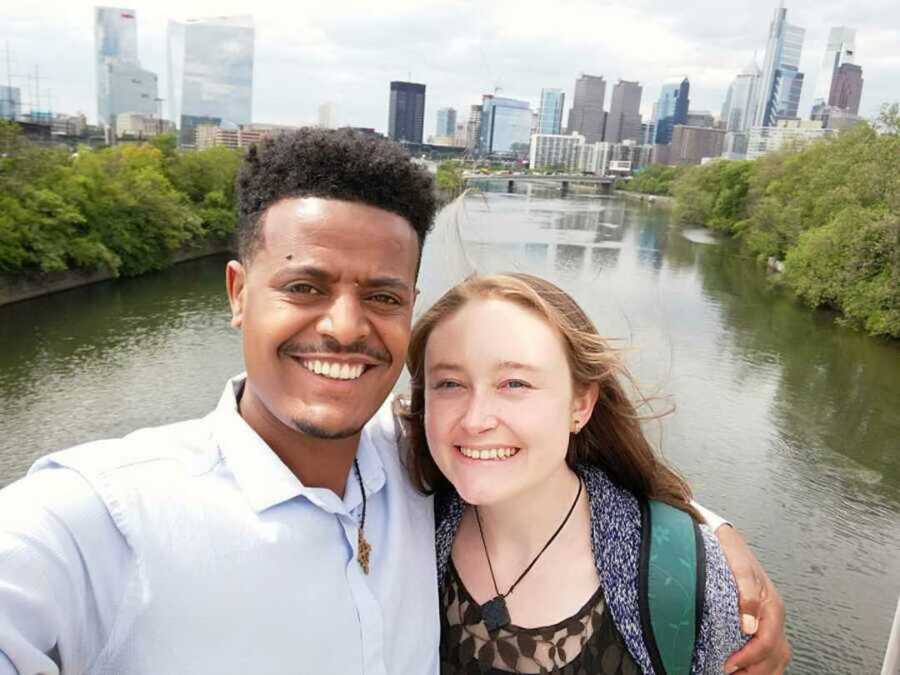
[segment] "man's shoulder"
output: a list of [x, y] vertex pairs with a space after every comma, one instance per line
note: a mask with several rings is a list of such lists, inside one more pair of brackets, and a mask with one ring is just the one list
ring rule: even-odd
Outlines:
[[49, 454], [37, 460], [29, 470], [29, 474], [52, 468], [64, 467], [80, 473], [89, 480], [109, 478], [114, 475], [125, 475], [137, 468], [145, 469], [202, 471], [207, 470], [218, 460], [217, 444], [213, 435], [213, 426], [207, 416], [156, 427], [141, 428], [121, 438], [92, 441]]

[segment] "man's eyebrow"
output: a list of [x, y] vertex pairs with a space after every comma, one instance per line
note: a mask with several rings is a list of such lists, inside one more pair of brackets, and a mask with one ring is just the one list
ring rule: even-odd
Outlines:
[[[333, 283], [337, 280], [337, 276], [320, 267], [307, 264], [288, 264], [276, 271], [277, 277], [302, 277], [323, 283]], [[380, 276], [367, 279], [360, 283], [360, 287], [368, 289], [376, 288], [391, 289], [398, 291], [409, 292], [410, 284], [399, 277], [387, 276]]]
[[277, 270], [276, 274], [278, 277], [297, 276], [305, 277], [322, 283], [334, 281], [334, 276], [322, 268], [313, 265], [295, 264], [289, 264]]
[[408, 292], [410, 288], [410, 284], [400, 278], [387, 276], [375, 277], [366, 280], [360, 285], [365, 288], [377, 288], [392, 289], [400, 291]]

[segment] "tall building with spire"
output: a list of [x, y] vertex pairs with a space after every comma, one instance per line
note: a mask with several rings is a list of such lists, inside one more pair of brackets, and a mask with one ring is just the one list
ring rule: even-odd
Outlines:
[[753, 125], [762, 127], [773, 126], [780, 120], [796, 118], [803, 85], [804, 74], [799, 71], [799, 67], [805, 33], [805, 29], [787, 22], [787, 11], [782, 0], [776, 10], [770, 26], [764, 60], [760, 78], [760, 93]]

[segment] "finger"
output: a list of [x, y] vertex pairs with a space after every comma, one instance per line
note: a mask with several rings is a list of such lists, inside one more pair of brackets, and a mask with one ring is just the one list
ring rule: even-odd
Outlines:
[[759, 638], [754, 637], [741, 649], [729, 657], [726, 661], [724, 669], [726, 673], [733, 673], [763, 663], [767, 656], [771, 655], [771, 645], [767, 646], [760, 641]]
[[740, 650], [731, 656], [726, 662], [726, 672], [733, 672], [743, 669], [751, 669], [758, 666], [763, 668], [760, 673], [773, 673], [772, 665], [784, 659], [784, 654], [790, 651], [786, 640], [783, 635], [783, 604], [778, 596], [761, 605], [761, 616], [755, 636]]
[[[766, 597], [766, 586], [754, 569], [738, 570], [734, 577], [737, 585], [739, 610], [742, 615], [749, 615], [759, 620], [761, 607]], [[748, 631], [745, 628], [744, 633], [751, 634], [756, 631]]]

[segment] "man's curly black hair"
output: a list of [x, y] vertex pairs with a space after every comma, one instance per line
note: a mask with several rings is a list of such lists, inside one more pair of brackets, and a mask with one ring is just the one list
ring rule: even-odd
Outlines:
[[238, 235], [239, 256], [248, 262], [263, 240], [262, 226], [266, 210], [282, 199], [294, 197], [319, 197], [363, 203], [394, 213], [406, 219], [417, 234], [420, 253], [426, 236], [432, 226], [437, 205], [431, 176], [425, 168], [414, 164], [400, 146], [384, 138], [361, 134], [348, 129], [334, 130], [305, 128], [268, 138], [250, 147], [244, 159], [237, 178], [237, 190], [239, 214]]

